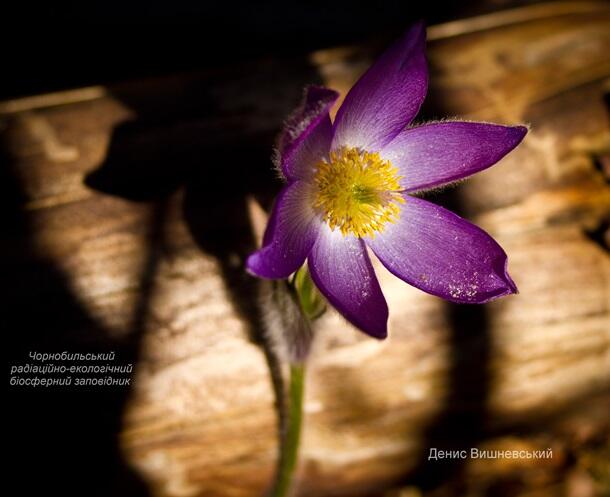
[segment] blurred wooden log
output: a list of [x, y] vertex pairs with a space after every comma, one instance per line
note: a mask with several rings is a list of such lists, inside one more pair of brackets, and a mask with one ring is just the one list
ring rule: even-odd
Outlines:
[[[246, 208], [249, 198], [269, 199], [267, 156], [283, 117], [297, 101], [302, 85], [319, 79], [344, 93], [372, 60], [374, 49], [359, 47], [314, 52], [308, 61], [269, 61], [205, 74], [146, 81], [1, 104], [4, 145], [23, 187], [34, 254], [57, 267], [92, 320], [117, 344], [138, 329], [140, 359], [121, 438], [126, 458], [145, 476], [158, 496], [259, 496], [268, 484], [276, 457], [276, 418], [274, 394], [263, 350], [250, 339], [257, 331], [256, 282], [242, 273], [243, 256], [253, 247]], [[390, 308], [390, 339], [380, 343], [362, 336], [331, 311], [322, 319], [309, 369], [301, 487], [303, 495], [361, 494], [405, 476], [426, 457], [429, 446], [455, 437], [468, 444], [468, 430], [483, 434], [519, 424], [533, 424], [610, 387], [610, 264], [607, 234], [602, 233], [610, 211], [607, 170], [595, 166], [608, 161], [610, 133], [604, 99], [610, 89], [610, 10], [605, 2], [578, 2], [579, 8], [548, 8], [544, 15], [496, 16], [492, 27], [477, 19], [430, 28], [431, 93], [423, 117], [436, 118], [451, 115], [509, 123], [529, 122], [533, 129], [521, 147], [495, 167], [458, 187], [454, 196], [467, 215], [493, 234], [509, 253], [510, 269], [522, 293], [484, 307], [461, 309], [414, 290], [378, 268]], [[2, 249], [11, 256], [32, 257], [16, 253], [19, 243], [7, 234]], [[434, 430], [454, 417], [441, 438]], [[14, 292], [26, 298], [30, 289], [25, 285]]]

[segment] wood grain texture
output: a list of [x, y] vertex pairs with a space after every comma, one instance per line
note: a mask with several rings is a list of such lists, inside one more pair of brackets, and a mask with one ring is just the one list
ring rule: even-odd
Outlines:
[[[248, 208], [253, 198], [267, 207], [276, 186], [268, 159], [276, 132], [306, 83], [322, 82], [344, 93], [375, 56], [372, 47], [352, 47], [313, 53], [307, 60], [273, 61], [87, 91], [68, 99], [2, 106], [3, 142], [21, 184], [32, 240], [29, 253], [21, 253], [19, 237], [5, 234], [2, 250], [26, 265], [31, 256], [52, 263], [104, 339], [118, 346], [137, 336], [138, 364], [120, 438], [125, 456], [159, 496], [241, 497], [261, 495], [269, 483], [276, 457], [276, 402], [265, 355], [255, 338], [260, 335], [259, 283], [242, 272], [244, 256], [256, 245]], [[508, 123], [528, 122], [532, 129], [522, 146], [498, 165], [435, 198], [454, 207], [490, 232], [505, 249], [520, 294], [482, 307], [454, 307], [405, 285], [376, 265], [390, 309], [390, 339], [380, 343], [364, 337], [331, 310], [320, 321], [307, 378], [305, 431], [302, 452], [301, 495], [360, 495], [391, 484], [423, 466], [429, 446], [475, 446], [500, 429], [534, 425], [610, 388], [610, 263], [607, 228], [610, 210], [607, 164], [610, 147], [610, 129], [604, 100], [610, 90], [610, 11], [605, 3], [589, 2], [593, 11], [561, 11], [480, 29], [480, 20], [464, 20], [446, 33], [438, 26], [429, 47], [431, 89], [421, 119], [453, 117]], [[69, 331], [87, 343], [91, 330], [85, 325]], [[27, 297], [31, 287], [15, 288], [13, 297]]]

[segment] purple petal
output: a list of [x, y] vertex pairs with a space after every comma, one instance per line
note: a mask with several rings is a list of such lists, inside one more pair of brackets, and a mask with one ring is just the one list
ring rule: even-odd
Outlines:
[[336, 149], [342, 146], [357, 147], [371, 151], [379, 150], [393, 139], [416, 115], [426, 95], [428, 78], [425, 54], [425, 26], [421, 22], [414, 25], [372, 65], [353, 87], [347, 95], [337, 114], [334, 126], [335, 132], [332, 148]]
[[448, 300], [460, 303], [483, 303], [518, 291], [507, 271], [507, 256], [501, 247], [483, 230], [445, 209], [429, 202], [405, 194], [406, 203], [401, 206], [401, 214], [396, 223], [388, 223], [382, 232], [372, 240], [368, 239], [367, 243], [388, 270], [408, 283], [424, 291]]
[[332, 231], [325, 223], [320, 230], [320, 234], [308, 258], [310, 273], [315, 284], [335, 308], [351, 323], [373, 337], [381, 339], [387, 337], [388, 308], [362, 240], [351, 236], [343, 236], [339, 230]]
[[381, 156], [391, 162], [399, 171], [402, 186], [408, 191], [415, 191], [437, 186], [461, 179], [491, 166], [499, 160], [519, 144], [527, 132], [527, 128], [523, 126], [505, 126], [492, 124], [469, 122], [439, 122], [408, 129], [403, 131], [381, 151]]
[[317, 237], [321, 221], [315, 214], [312, 207], [313, 203], [311, 199], [311, 186], [305, 182], [298, 181], [285, 187], [279, 194], [277, 198], [265, 232], [262, 248], [248, 257], [246, 264], [247, 269], [255, 275], [263, 278], [278, 279], [287, 277], [295, 271], [303, 264]]
[[332, 137], [332, 126], [328, 112], [339, 96], [337, 92], [323, 87], [311, 86], [306, 89], [302, 104], [288, 119], [279, 140], [278, 147], [278, 152], [280, 167], [283, 173], [289, 180], [307, 178], [311, 173], [316, 162], [328, 154]]

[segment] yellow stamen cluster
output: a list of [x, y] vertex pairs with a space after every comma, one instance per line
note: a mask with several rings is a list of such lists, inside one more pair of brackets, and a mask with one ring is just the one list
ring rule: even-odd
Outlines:
[[405, 203], [400, 191], [398, 171], [390, 162], [382, 159], [378, 153], [371, 153], [354, 148], [343, 148], [330, 153], [329, 161], [323, 160], [317, 164], [314, 179], [316, 190], [314, 205], [331, 229], [339, 228], [344, 235], [352, 234], [358, 237], [372, 236], [382, 231], [387, 222], [395, 222], [400, 212], [399, 203]]

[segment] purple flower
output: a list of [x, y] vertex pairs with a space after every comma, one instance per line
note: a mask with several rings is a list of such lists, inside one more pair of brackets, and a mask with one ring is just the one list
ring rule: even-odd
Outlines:
[[507, 272], [507, 256], [501, 247], [484, 231], [449, 211], [411, 194], [450, 183], [490, 167], [520, 143], [528, 130], [523, 126], [504, 126], [484, 123], [445, 121], [410, 127], [425, 97], [428, 77], [425, 56], [425, 26], [419, 22], [380, 57], [348, 93], [332, 123], [328, 111], [339, 96], [335, 91], [319, 87], [308, 87], [302, 106], [288, 121], [279, 143], [278, 164], [287, 182], [278, 196], [264, 236], [263, 247], [247, 259], [247, 270], [260, 277], [275, 279], [286, 278], [307, 260], [312, 279], [325, 297], [353, 324], [374, 337], [387, 337], [388, 308], [367, 252], [367, 246], [388, 270], [404, 281], [428, 293], [459, 303], [482, 303], [516, 292], [516, 287]]

